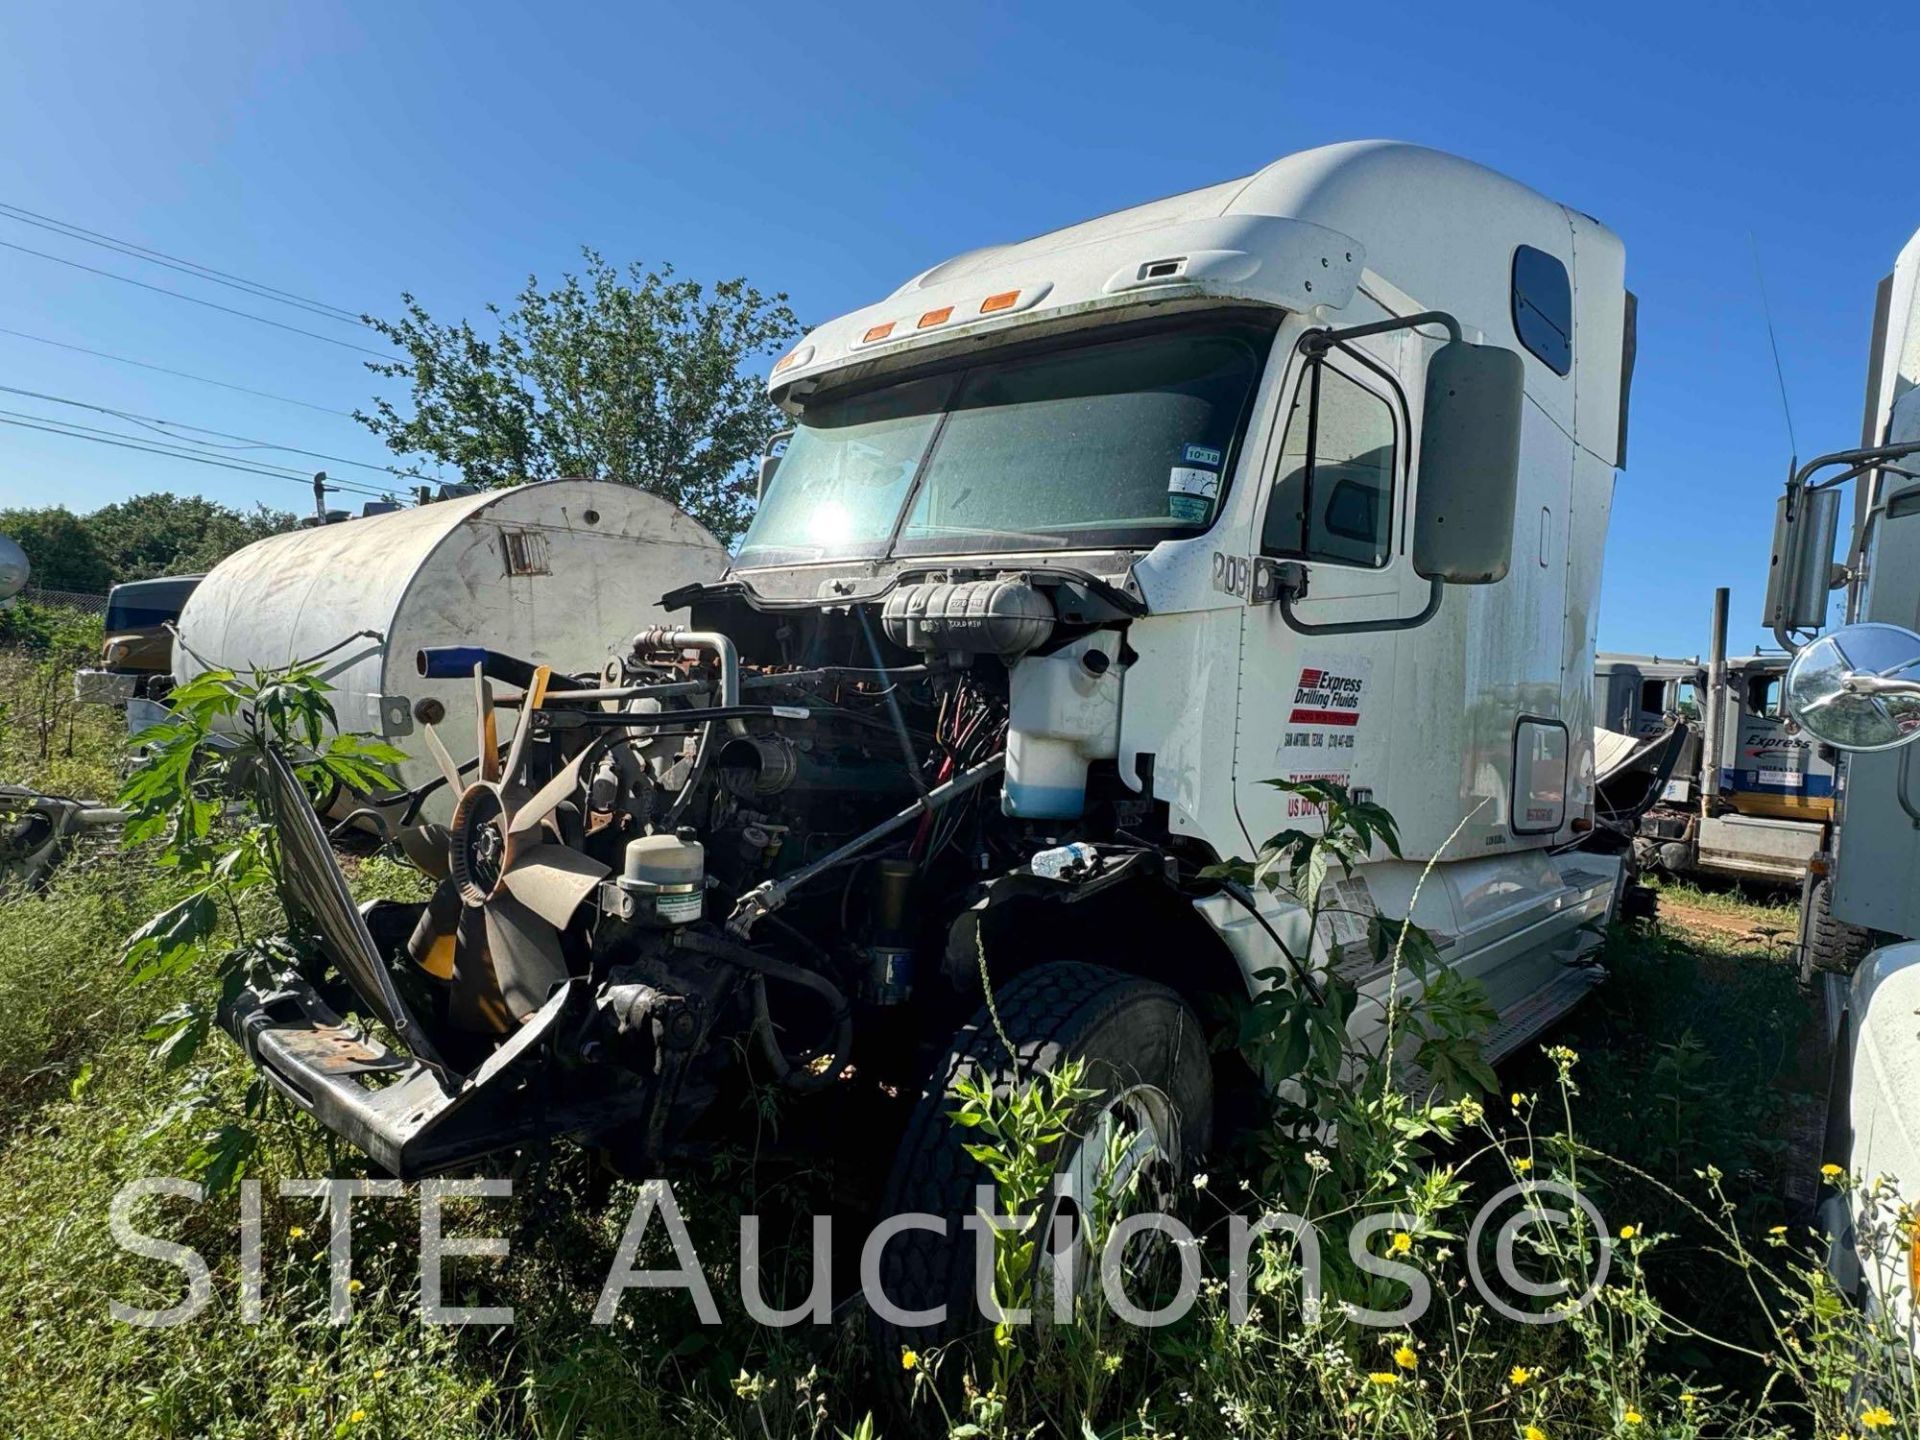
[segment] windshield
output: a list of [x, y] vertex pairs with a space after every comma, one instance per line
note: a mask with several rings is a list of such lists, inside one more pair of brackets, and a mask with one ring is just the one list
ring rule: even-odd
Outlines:
[[1223, 499], [1223, 487], [1272, 335], [1272, 327], [1215, 321], [1012, 357], [808, 405], [736, 559], [743, 565], [917, 553], [1149, 544], [1206, 530]]

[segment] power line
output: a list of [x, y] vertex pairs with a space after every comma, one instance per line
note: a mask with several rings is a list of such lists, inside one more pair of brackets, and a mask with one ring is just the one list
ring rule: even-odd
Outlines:
[[11, 336], [185, 379], [199, 383], [349, 419], [357, 418], [352, 413], [294, 398], [261, 391], [128, 357], [1, 326], [0, 333]]
[[[407, 480], [416, 480], [421, 477], [395, 468], [266, 441], [231, 433], [55, 395], [1, 384], [0, 392], [88, 410], [147, 427], [163, 427], [167, 430], [185, 430], [218, 437], [225, 440], [241, 442], [241, 446], [295, 454], [394, 476]], [[221, 449], [234, 448], [179, 437], [183, 443]]]
[[365, 317], [347, 308], [312, 299], [208, 266], [35, 212], [7, 202], [0, 202], [0, 214], [21, 223], [102, 247], [263, 298], [288, 304], [330, 319], [365, 325]]
[[394, 358], [389, 352], [379, 351], [263, 316], [217, 303], [210, 300], [95, 267], [70, 259], [7, 241], [0, 241], [2, 247], [64, 265], [101, 277], [111, 279], [265, 325], [386, 360]]
[[[21, 412], [0, 410], [0, 423], [164, 457], [310, 486], [313, 477], [289, 467], [274, 466], [259, 462], [219, 459], [200, 452], [188, 451], [122, 436], [112, 432]], [[392, 492], [328, 479], [328, 488], [376, 499], [392, 498]]]

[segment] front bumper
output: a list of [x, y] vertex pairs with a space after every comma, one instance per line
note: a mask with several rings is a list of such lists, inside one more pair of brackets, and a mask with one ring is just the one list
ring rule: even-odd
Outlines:
[[362, 1028], [345, 1023], [305, 980], [286, 974], [271, 988], [246, 987], [221, 1007], [220, 1022], [279, 1092], [394, 1175], [405, 1180], [450, 1169], [503, 1150], [621, 1123], [629, 1106], [638, 1111], [641, 1098], [597, 1095], [588, 1100], [558, 1098], [553, 1069], [555, 1056], [589, 1017], [592, 1003], [586, 981], [572, 979], [469, 1076], [455, 1076], [392, 1050]]
[[74, 673], [74, 690], [76, 703], [84, 704], [122, 705], [139, 695], [141, 681], [146, 677], [134, 673], [82, 668]]

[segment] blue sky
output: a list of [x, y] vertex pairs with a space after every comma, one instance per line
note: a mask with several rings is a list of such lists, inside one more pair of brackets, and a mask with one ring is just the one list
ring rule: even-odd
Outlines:
[[[1703, 647], [1712, 586], [1732, 585], [1735, 645], [1756, 643], [1772, 499], [1790, 453], [1754, 274], [1756, 245], [1774, 312], [1802, 456], [1858, 442], [1872, 289], [1920, 218], [1911, 165], [1912, 100], [1899, 63], [1920, 41], [1920, 7], [1905, 5], [1405, 5], [743, 6], [547, 7], [491, 3], [6, 6], [0, 18], [0, 200], [353, 309], [389, 310], [403, 288], [448, 318], [509, 297], [530, 271], [553, 277], [589, 242], [614, 259], [674, 260], [685, 273], [783, 288], [810, 322], [866, 302], [940, 257], [1252, 169], [1276, 155], [1329, 141], [1378, 136], [1415, 140], [1482, 160], [1600, 218], [1623, 235], [1641, 309], [1630, 465], [1618, 488], [1602, 608], [1603, 647], [1691, 652]], [[346, 411], [374, 392], [361, 355], [0, 248], [0, 325]], [[191, 383], [0, 334], [0, 382], [378, 464], [390, 457], [349, 419]], [[80, 510], [156, 487], [302, 508], [301, 487], [0, 425], [0, 505], [64, 502]], [[1, 219], [0, 237], [354, 341], [375, 338]], [[0, 394], [0, 409], [127, 429], [48, 402]], [[378, 473], [266, 452], [239, 452], [378, 485]]]

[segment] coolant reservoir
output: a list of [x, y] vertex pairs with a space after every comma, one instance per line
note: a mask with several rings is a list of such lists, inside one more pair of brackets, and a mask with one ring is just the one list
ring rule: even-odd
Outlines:
[[703, 911], [704, 873], [704, 846], [687, 835], [658, 834], [634, 839], [627, 844], [619, 887], [638, 899], [638, 920], [665, 925], [681, 925], [701, 919]]
[[1087, 767], [1092, 760], [1115, 757], [1118, 748], [1122, 671], [1115, 657], [1121, 640], [1112, 632], [1097, 632], [1047, 656], [1027, 656], [1012, 667], [1010, 679], [1010, 719], [1002, 800], [1003, 813], [1024, 819], [1072, 819], [1084, 813]]

